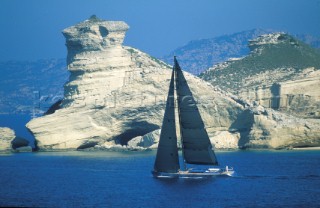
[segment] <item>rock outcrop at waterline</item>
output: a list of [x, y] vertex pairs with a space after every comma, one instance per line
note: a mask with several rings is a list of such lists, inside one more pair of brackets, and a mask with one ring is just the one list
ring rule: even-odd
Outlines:
[[[105, 21], [93, 17], [88, 20], [66, 29], [63, 32], [68, 50], [68, 68], [71, 74], [69, 80], [64, 89], [64, 97], [59, 109], [52, 114], [37, 118], [29, 122], [27, 126], [36, 138], [38, 147], [42, 150], [81, 149], [117, 149], [121, 148], [138, 149], [152, 147], [156, 147], [165, 107], [165, 103], [170, 79], [171, 67], [164, 63], [136, 49], [121, 45], [128, 27], [126, 23], [117, 21]], [[275, 126], [267, 124], [261, 132], [257, 130], [250, 135], [251, 130], [259, 129], [258, 120], [254, 117], [255, 113], [246, 113], [253, 111], [250, 103], [243, 102], [231, 97], [212, 85], [190, 74], [185, 73], [186, 78], [198, 103], [199, 109], [212, 142], [216, 148], [233, 148], [249, 146], [254, 147], [250, 142], [261, 138]], [[320, 146], [319, 140], [310, 137], [305, 139], [307, 144], [312, 140], [311, 145]], [[293, 143], [288, 139], [282, 147], [289, 146]], [[289, 129], [298, 128], [299, 124], [288, 126]], [[283, 137], [290, 138], [290, 134], [288, 130]], [[278, 123], [272, 116], [271, 122]], [[262, 118], [268, 118], [262, 112]], [[300, 131], [298, 135], [306, 135]], [[277, 138], [272, 133], [272, 139]], [[268, 137], [266, 141], [272, 141]], [[276, 145], [268, 145], [276, 148]], [[263, 147], [259, 143], [258, 147]]]
[[12, 150], [11, 143], [14, 138], [15, 138], [15, 134], [13, 130], [9, 128], [4, 127], [0, 127], [0, 152], [4, 151], [5, 152], [10, 151]]
[[29, 146], [29, 141], [23, 138], [19, 137], [16, 136], [14, 130], [11, 129], [6, 127], [0, 127], [0, 152], [6, 152], [4, 153], [13, 152], [31, 152], [33, 147]]
[[242, 115], [239, 116], [239, 118], [245, 117], [247, 123], [240, 133], [240, 138], [238, 144], [239, 148], [266, 148], [275, 149], [307, 147], [320, 147], [320, 120], [315, 119], [313, 120], [302, 119], [294, 116], [285, 114], [278, 111], [260, 106], [254, 106], [244, 110]]

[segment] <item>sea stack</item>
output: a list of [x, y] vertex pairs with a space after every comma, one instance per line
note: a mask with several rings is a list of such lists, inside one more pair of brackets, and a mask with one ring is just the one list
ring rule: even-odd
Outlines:
[[[87, 20], [63, 30], [68, 51], [67, 63], [70, 74], [69, 80], [64, 87], [64, 97], [59, 109], [52, 114], [37, 118], [28, 123], [27, 126], [34, 135], [40, 150], [83, 149], [91, 147], [100, 148], [124, 148], [130, 140], [156, 130], [160, 128], [162, 120], [172, 67], [136, 49], [122, 45], [126, 32], [129, 27], [124, 21], [105, 21], [93, 16]], [[226, 131], [241, 110], [241, 106], [203, 81], [189, 74], [185, 74], [201, 102], [201, 112], [208, 125], [208, 132], [212, 133], [217, 129]], [[220, 102], [226, 107], [218, 113], [214, 107]], [[128, 147], [132, 148], [131, 142]]]
[[11, 143], [13, 139], [14, 141], [15, 136], [15, 132], [11, 129], [6, 127], [0, 127], [0, 152], [10, 152], [12, 149]]

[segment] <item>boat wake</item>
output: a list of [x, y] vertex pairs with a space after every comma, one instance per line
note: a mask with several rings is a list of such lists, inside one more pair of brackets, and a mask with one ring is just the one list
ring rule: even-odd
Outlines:
[[281, 175], [239, 175], [235, 174], [231, 176], [232, 178], [245, 179], [261, 179], [266, 178], [280, 180], [290, 180], [294, 179], [294, 180], [298, 179], [299, 180], [318, 180], [320, 179], [320, 175], [303, 175], [299, 176]]

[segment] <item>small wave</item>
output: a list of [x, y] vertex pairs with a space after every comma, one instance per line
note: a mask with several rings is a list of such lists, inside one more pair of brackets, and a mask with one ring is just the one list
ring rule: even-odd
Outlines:
[[297, 179], [319, 179], [320, 177], [320, 175], [316, 175], [310, 174], [312, 175], [295, 176], [283, 175], [235, 175], [231, 176], [232, 178], [241, 179], [257, 179], [268, 178], [280, 180]]
[[266, 178], [270, 178], [270, 176], [262, 175], [233, 175], [232, 178], [247, 179], [251, 179]]
[[280, 180], [286, 180], [291, 178], [288, 176], [276, 176], [273, 178]]
[[309, 175], [301, 176], [297, 177], [300, 179], [316, 179], [320, 178], [320, 175], [311, 175], [313, 174]]

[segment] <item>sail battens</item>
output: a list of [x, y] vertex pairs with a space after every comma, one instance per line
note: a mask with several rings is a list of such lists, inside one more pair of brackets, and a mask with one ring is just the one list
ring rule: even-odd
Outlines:
[[157, 154], [154, 166], [154, 171], [159, 172], [164, 172], [173, 173], [178, 172], [180, 168], [179, 164], [179, 160], [177, 144], [177, 140], [175, 123], [174, 92], [174, 72], [173, 70], [171, 77], [165, 112], [161, 130], [159, 142]]
[[[175, 105], [178, 108], [179, 124], [184, 162], [190, 164], [213, 165], [218, 165], [216, 157], [212, 149], [212, 146], [203, 122], [195, 99], [194, 98], [176, 58], [174, 60], [174, 65], [171, 77], [165, 112], [163, 120], [157, 153], [154, 168], [154, 172], [178, 173], [180, 169], [177, 142], [177, 138], [175, 122]], [[177, 101], [175, 103], [174, 91], [176, 87]]]
[[202, 143], [195, 145], [193, 144], [195, 143], [191, 143], [183, 142], [184, 148], [187, 149], [203, 149], [207, 150], [209, 148], [207, 147], [211, 145], [207, 143], [203, 143], [201, 144]]
[[206, 130], [198, 108], [196, 102], [184, 76], [182, 71], [176, 59], [174, 61], [174, 66], [176, 78], [177, 93], [178, 105], [178, 110], [180, 118], [179, 120], [183, 152], [184, 159], [186, 163], [193, 164], [200, 164], [217, 165], [218, 163], [215, 155], [212, 149], [212, 146]]
[[186, 149], [184, 154], [185, 156], [185, 162], [189, 164], [203, 164], [212, 165], [216, 165], [218, 164], [216, 159], [210, 157], [210, 154], [208, 150], [196, 151], [198, 150], [192, 150]]

